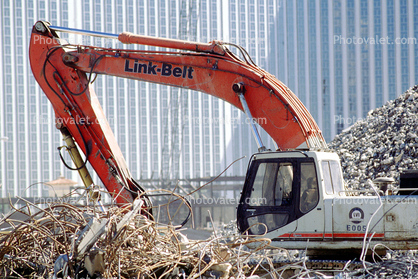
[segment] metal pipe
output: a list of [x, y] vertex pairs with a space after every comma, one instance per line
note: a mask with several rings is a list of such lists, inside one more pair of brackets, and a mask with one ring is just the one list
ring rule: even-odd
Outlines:
[[55, 31], [70, 33], [81, 35], [93, 36], [102, 38], [106, 38], [118, 40], [124, 44], [138, 44], [159, 47], [194, 51], [198, 52], [215, 53], [221, 55], [225, 55], [225, 50], [223, 46], [219, 43], [215, 41], [208, 43], [202, 43], [185, 41], [173, 39], [152, 37], [150, 36], [138, 35], [127, 32], [124, 32], [120, 34], [116, 34], [101, 32], [80, 29], [65, 27], [56, 26], [50, 25], [49, 28]]
[[225, 55], [225, 49], [220, 42], [214, 41], [210, 43], [203, 43], [187, 41], [166, 38], [162, 38], [140, 35], [133, 34], [129, 32], [124, 32], [119, 35], [119, 41], [125, 44], [136, 44], [167, 48], [183, 50], [188, 50], [197, 52], [214, 53], [221, 55]]
[[257, 143], [259, 152], [262, 152], [267, 150], [262, 141], [257, 128], [255, 124], [256, 123], [253, 117], [252, 116], [247, 103], [243, 92], [237, 92], [238, 95], [241, 103], [243, 107], [245, 113], [250, 120], [252, 131]]
[[87, 168], [84, 164], [84, 162], [76, 145], [73, 138], [69, 132], [66, 127], [61, 127], [58, 129], [62, 132], [63, 139], [67, 145], [67, 150], [73, 162], [76, 167], [85, 187], [89, 193], [89, 197], [90, 201], [95, 202], [100, 200], [100, 192], [96, 189], [94, 189], [93, 181]]
[[67, 33], [71, 33], [81, 35], [93, 36], [97, 37], [113, 39], [118, 40], [118, 36], [120, 35], [110, 33], [100, 32], [87, 30], [72, 28], [56, 26], [50, 25], [49, 28], [55, 31], [63, 32]]

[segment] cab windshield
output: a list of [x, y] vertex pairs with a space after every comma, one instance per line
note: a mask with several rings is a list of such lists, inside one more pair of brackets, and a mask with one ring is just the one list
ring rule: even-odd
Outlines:
[[279, 228], [295, 220], [315, 208], [319, 200], [319, 194], [316, 168], [313, 160], [302, 158], [304, 159], [282, 160], [265, 160], [252, 165], [252, 170], [253, 176], [244, 187], [244, 193], [245, 199], [241, 199], [242, 205], [239, 206], [239, 212], [246, 217], [242, 227], [250, 227], [252, 234], [262, 234]]

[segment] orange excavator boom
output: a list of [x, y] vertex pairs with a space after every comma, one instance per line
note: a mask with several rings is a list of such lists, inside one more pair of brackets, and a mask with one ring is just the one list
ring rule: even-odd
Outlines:
[[[69, 131], [106, 187], [116, 198], [119, 203], [131, 202], [142, 190], [133, 179], [92, 87], [90, 79], [93, 73], [128, 78], [200, 91], [222, 99], [242, 110], [247, 108], [256, 122], [271, 136], [280, 150], [297, 149], [326, 149], [326, 143], [319, 128], [308, 111], [291, 90], [273, 76], [255, 65], [249, 57], [241, 60], [227, 48], [227, 44], [215, 41], [207, 44], [135, 35], [128, 33], [117, 35], [98, 33], [86, 34], [96, 36], [105, 36], [119, 39], [123, 43], [132, 43], [177, 50], [156, 51], [100, 48], [100, 47], [63, 44], [55, 31], [77, 32], [82, 30], [53, 27], [44, 22], [37, 22], [33, 28], [30, 46], [30, 62], [34, 76], [51, 102], [55, 110], [58, 127]], [[245, 51], [239, 47], [245, 57]]]

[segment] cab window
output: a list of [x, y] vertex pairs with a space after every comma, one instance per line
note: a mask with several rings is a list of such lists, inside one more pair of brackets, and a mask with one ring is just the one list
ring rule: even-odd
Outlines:
[[278, 228], [283, 226], [287, 224], [289, 218], [289, 214], [283, 213], [277, 213], [273, 214], [266, 214], [250, 217], [247, 219], [248, 223], [251, 228], [251, 233], [254, 235], [261, 235], [270, 231]]
[[325, 189], [327, 194], [331, 194], [338, 193], [343, 190], [343, 182], [341, 176], [341, 170], [338, 161], [322, 161], [321, 163], [323, 174], [324, 181], [325, 185]]
[[335, 193], [340, 193], [338, 192], [343, 191], [343, 182], [341, 174], [341, 170], [340, 165], [338, 161], [329, 161], [331, 173], [331, 177], [333, 186]]
[[278, 206], [283, 205], [287, 205], [291, 204], [292, 193], [293, 175], [293, 167], [291, 163], [280, 163], [279, 166], [277, 174], [276, 184], [275, 191], [275, 205]]
[[293, 167], [291, 163], [285, 162], [281, 163], [260, 163], [257, 170], [253, 185], [253, 189], [249, 203], [252, 206], [278, 206], [291, 204], [293, 177]]
[[331, 177], [331, 173], [329, 163], [329, 161], [322, 161], [321, 163], [323, 175], [324, 182], [325, 186], [325, 190], [327, 194], [334, 194], [334, 191]]
[[302, 215], [308, 212], [316, 207], [319, 201], [319, 197], [316, 166], [313, 158], [281, 158], [279, 159], [263, 160], [255, 161], [250, 165], [249, 176], [246, 182], [237, 212], [238, 221], [238, 225], [241, 232], [248, 230], [250, 234], [261, 234], [275, 230], [284, 226], [296, 220]]
[[270, 206], [274, 205], [274, 194], [273, 196], [274, 185], [277, 167], [278, 163], [261, 163], [258, 168], [255, 179], [253, 185], [253, 190], [251, 194], [251, 198], [249, 200], [249, 204], [252, 206]]
[[319, 196], [318, 185], [315, 168], [314, 163], [310, 162], [301, 163], [301, 180], [300, 203], [300, 210], [302, 213], [306, 213], [314, 208], [317, 204], [319, 200]]

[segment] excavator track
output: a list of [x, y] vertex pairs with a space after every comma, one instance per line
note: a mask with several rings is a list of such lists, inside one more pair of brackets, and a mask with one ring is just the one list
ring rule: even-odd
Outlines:
[[291, 278], [295, 276], [306, 276], [315, 274], [319, 276], [335, 276], [344, 273], [350, 273], [363, 268], [362, 262], [345, 260], [313, 260], [307, 259], [305, 260], [288, 260], [272, 261], [268, 264], [265, 260], [261, 264], [254, 261], [249, 262], [250, 271], [256, 270], [255, 272], [251, 272], [246, 275], [257, 275], [264, 278]]

